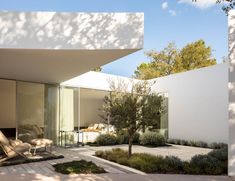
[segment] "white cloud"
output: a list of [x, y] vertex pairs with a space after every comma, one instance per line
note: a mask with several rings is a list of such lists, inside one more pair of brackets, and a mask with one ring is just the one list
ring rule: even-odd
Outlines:
[[163, 2], [162, 5], [162, 9], [167, 9], [168, 7], [168, 2]]
[[177, 15], [176, 11], [172, 10], [169, 10], [170, 15], [175, 16]]
[[215, 5], [216, 4], [216, 0], [197, 0], [197, 2], [192, 2], [192, 0], [179, 0], [178, 3], [185, 3], [190, 4], [201, 9], [206, 9]]
[[[167, 10], [169, 6], [168, 7], [168, 2], [166, 1], [164, 2], [163, 2], [161, 6], [163, 10]], [[176, 11], [175, 11], [171, 9], [167, 12], [172, 16], [176, 16], [177, 15]]]

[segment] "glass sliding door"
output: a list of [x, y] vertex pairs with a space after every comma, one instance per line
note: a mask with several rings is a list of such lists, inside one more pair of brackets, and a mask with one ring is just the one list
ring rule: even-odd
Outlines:
[[61, 146], [72, 145], [77, 143], [78, 141], [78, 137], [77, 132], [79, 128], [79, 113], [78, 115], [79, 109], [79, 92], [77, 88], [65, 87], [61, 87], [60, 92], [60, 142]]
[[44, 115], [44, 137], [49, 139], [53, 140], [54, 144], [58, 145], [59, 143], [59, 119], [60, 115], [59, 111], [60, 99], [59, 101], [60, 91], [59, 86], [46, 84], [45, 87], [45, 99], [44, 103], [45, 108]]
[[59, 86], [55, 85], [42, 84], [38, 83], [33, 83], [17, 81], [17, 85], [16, 91], [17, 101], [17, 122], [18, 138], [25, 142], [29, 142], [35, 138], [47, 138], [53, 140], [54, 144], [58, 144], [59, 136]]
[[44, 105], [45, 101], [44, 96], [45, 87], [44, 84], [32, 83], [18, 81], [17, 84], [17, 120], [18, 134], [18, 138], [22, 140], [23, 141], [28, 142], [32, 139], [35, 138], [44, 137]]

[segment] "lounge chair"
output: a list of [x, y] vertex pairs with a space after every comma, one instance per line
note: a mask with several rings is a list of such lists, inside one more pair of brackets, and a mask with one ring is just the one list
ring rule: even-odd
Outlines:
[[5, 157], [0, 159], [0, 162], [2, 162], [8, 159], [13, 158], [19, 156], [23, 157], [27, 159], [26, 155], [25, 154], [26, 152], [30, 153], [31, 145], [27, 143], [23, 143], [22, 141], [18, 140], [8, 140], [2, 132], [0, 130], [0, 146], [5, 154], [7, 156]]
[[33, 155], [35, 155], [37, 150], [41, 148], [45, 148], [45, 152], [47, 149], [47, 147], [50, 147], [50, 152], [52, 152], [52, 149], [53, 141], [49, 139], [45, 138], [44, 137], [43, 139], [44, 135], [43, 129], [36, 125], [33, 125], [27, 124], [25, 125], [21, 125], [19, 128], [19, 133], [20, 131], [19, 138], [19, 139], [23, 141], [23, 142], [30, 143], [28, 144], [32, 145], [32, 149], [34, 150]]

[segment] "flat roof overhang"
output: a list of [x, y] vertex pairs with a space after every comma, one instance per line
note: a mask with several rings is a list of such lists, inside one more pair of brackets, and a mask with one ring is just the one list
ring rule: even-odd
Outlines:
[[0, 12], [0, 78], [46, 83], [60, 83], [84, 73], [92, 69], [108, 63], [139, 50], [143, 48], [143, 13], [66, 13], [44, 12]]

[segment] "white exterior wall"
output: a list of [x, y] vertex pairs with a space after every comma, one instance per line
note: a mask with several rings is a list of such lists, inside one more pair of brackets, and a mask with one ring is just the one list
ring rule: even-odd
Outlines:
[[155, 79], [156, 83], [151, 90], [158, 92], [168, 92], [169, 98], [169, 108], [168, 112], [169, 120], [169, 138], [211, 142], [228, 142], [228, 122], [227, 124], [228, 117], [227, 113], [228, 101], [228, 93], [227, 88], [228, 76], [228, 69], [227, 64], [219, 64], [214, 66], [172, 75]]
[[26, 81], [30, 82], [49, 83], [60, 83], [118, 59], [135, 52], [143, 48], [144, 24], [144, 13], [98, 13], [46, 12], [18, 12], [0, 11], [0, 78]]
[[229, 146], [228, 175], [231, 176], [235, 176], [235, 11], [233, 10], [234, 11], [230, 11], [228, 22], [229, 46], [229, 60], [230, 58], [229, 66], [229, 70], [228, 74], [229, 80], [228, 84], [229, 98], [228, 116], [229, 132]]
[[143, 46], [144, 17], [143, 13], [71, 13], [43, 12], [10, 12], [6, 11], [4, 12], [0, 12], [0, 48], [32, 49], [90, 49], [141, 49]]
[[[168, 112], [169, 120], [169, 137], [173, 138], [189, 140], [194, 140], [210, 142], [228, 142], [228, 116], [227, 112], [228, 104], [228, 92], [227, 88], [228, 76], [228, 64], [219, 64], [214, 66], [203, 68], [182, 73], [175, 74], [155, 79], [149, 81], [156, 81], [156, 84], [152, 88], [153, 91], [158, 92], [167, 92], [169, 97], [169, 103], [168, 101], [169, 108]], [[129, 88], [130, 90], [132, 81], [139, 81], [135, 79], [134, 80], [124, 77], [95, 72], [89, 72], [65, 82], [61, 84], [76, 87], [82, 87], [109, 91], [109, 84], [108, 80], [112, 79], [117, 80], [122, 80], [130, 85]]]

